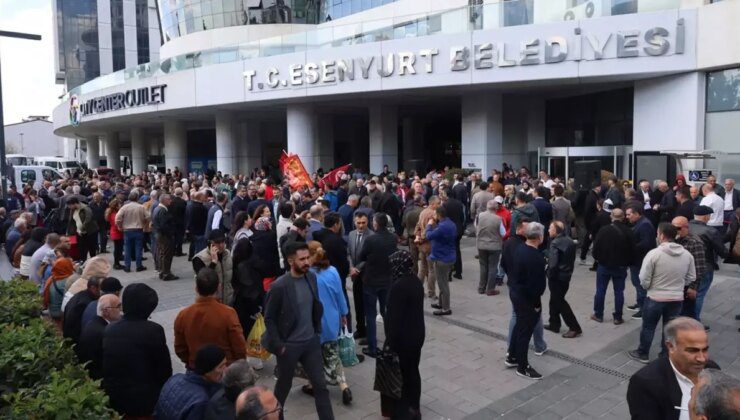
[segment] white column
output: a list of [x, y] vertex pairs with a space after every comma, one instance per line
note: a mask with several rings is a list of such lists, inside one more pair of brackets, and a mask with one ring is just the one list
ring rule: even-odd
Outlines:
[[237, 166], [237, 148], [233, 114], [229, 112], [218, 112], [215, 117], [216, 133], [216, 148], [217, 170], [224, 174], [236, 175]]
[[322, 168], [326, 174], [331, 168], [335, 166], [334, 157], [334, 138], [333, 115], [322, 115], [317, 118], [318, 124], [318, 134], [315, 146], [314, 168]]
[[86, 157], [87, 164], [89, 169], [93, 169], [99, 167], [100, 156], [99, 141], [98, 136], [94, 136], [86, 139], [87, 146]]
[[375, 104], [369, 107], [369, 171], [376, 174], [381, 173], [384, 165], [387, 164], [391, 172], [396, 173], [398, 169], [398, 112], [395, 106]]
[[262, 164], [262, 149], [261, 126], [259, 121], [252, 120], [240, 124], [240, 132], [239, 139], [237, 143], [238, 157], [238, 172], [244, 175], [249, 175], [253, 169], [260, 167]]
[[107, 132], [105, 139], [105, 146], [107, 161], [107, 166], [120, 172], [120, 149], [119, 132]]
[[98, 137], [99, 145], [99, 154], [102, 158], [102, 156], [106, 156], [107, 158], [107, 150], [105, 140], [105, 136], [100, 136]]
[[133, 127], [131, 130], [131, 150], [132, 172], [134, 174], [139, 174], [147, 168], [147, 153], [143, 129], [139, 127]]
[[462, 167], [468, 169], [481, 169], [483, 175], [487, 177], [492, 169], [501, 167], [504, 160], [502, 155], [503, 133], [502, 98], [500, 94], [487, 92], [483, 94], [470, 94], [463, 97], [461, 111]]
[[316, 118], [310, 105], [306, 104], [290, 104], [287, 109], [287, 142], [288, 152], [296, 154], [299, 156], [305, 168], [310, 175], [315, 171], [314, 161], [314, 155], [316, 136]]
[[179, 121], [172, 120], [164, 122], [164, 143], [165, 165], [166, 169], [170, 169], [174, 170], [176, 167], [184, 173], [188, 173], [187, 162], [187, 152], [186, 129], [183, 123]]

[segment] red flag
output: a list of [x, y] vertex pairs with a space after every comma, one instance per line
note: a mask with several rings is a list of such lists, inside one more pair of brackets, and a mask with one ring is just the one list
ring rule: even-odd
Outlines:
[[310, 177], [300, 159], [297, 155], [284, 152], [279, 160], [280, 167], [284, 177], [288, 179], [290, 187], [295, 190], [305, 186], [312, 187], [313, 183], [310, 178]]
[[345, 173], [351, 168], [351, 164], [346, 164], [331, 171], [321, 179], [319, 187], [323, 188], [324, 184], [328, 184], [332, 188], [336, 186], [341, 177], [341, 175]]

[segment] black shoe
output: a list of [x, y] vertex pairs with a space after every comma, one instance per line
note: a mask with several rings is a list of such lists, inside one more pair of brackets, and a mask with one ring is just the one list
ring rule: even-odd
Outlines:
[[129, 273], [131, 272], [130, 268], [124, 267], [122, 268], [124, 272]]
[[640, 306], [637, 304], [635, 304], [633, 305], [626, 306], [628, 307], [626, 308], [632, 311], [638, 311], [640, 310]]
[[367, 340], [366, 338], [362, 338], [358, 340], [355, 342], [359, 345], [367, 345]]
[[438, 316], [447, 316], [452, 314], [452, 311], [448, 309], [449, 310], [444, 310], [440, 309], [440, 310], [433, 311], [433, 315]]
[[740, 320], [740, 314], [736, 315], [735, 316], [735, 320]]
[[560, 334], [560, 327], [555, 328], [557, 327], [551, 326], [550, 324], [546, 324], [542, 327], [546, 330], [556, 333]]
[[147, 268], [143, 266], [142, 267], [138, 267], [136, 268], [136, 272], [141, 272], [146, 270]]
[[704, 327], [705, 331], [709, 332], [711, 329], [708, 325], [704, 325]]
[[640, 310], [633, 314], [632, 317], [634, 319], [642, 319], [642, 311]]
[[170, 273], [166, 275], [161, 278], [164, 281], [170, 281], [179, 279], [179, 277], [174, 275]]
[[363, 354], [368, 357], [372, 358], [376, 358], [377, 356], [376, 352], [371, 352], [369, 348], [367, 347], [363, 347], [362, 350], [362, 354]]
[[513, 368], [518, 366], [517, 360], [512, 357], [508, 356], [505, 359], [504, 363], [507, 368]]
[[355, 331], [353, 334], [354, 339], [357, 339], [355, 340], [366, 338], [366, 332]]
[[436, 303], [432, 303], [430, 306], [434, 309], [442, 309], [442, 306], [440, 304]]
[[452, 277], [456, 279], [462, 279], [462, 275], [460, 274], [454, 274]]
[[632, 359], [644, 364], [648, 364], [649, 362], [649, 357], [646, 355], [642, 354], [636, 350], [629, 350], [631, 351], [627, 351], [628, 356]]
[[122, 270], [125, 268], [121, 265], [116, 263], [116, 264], [113, 265], [113, 269], [118, 270]]
[[357, 354], [356, 356], [358, 359], [359, 363], [361, 363], [365, 361], [365, 356], [362, 354]]
[[308, 385], [303, 385], [301, 388], [302, 392], [308, 395], [313, 397], [314, 395], [314, 391], [312, 387]]
[[345, 388], [342, 392], [342, 401], [344, 405], [348, 405], [352, 402], [353, 398], [351, 391], [349, 388]]
[[590, 270], [588, 271], [595, 272], [597, 271], [597, 267], [592, 267], [588, 269]]
[[536, 380], [540, 380], [542, 379], [542, 375], [540, 374], [530, 366], [525, 367], [527, 368], [522, 369], [518, 368], [516, 371], [516, 375], [529, 379]]
[[142, 259], [142, 261], [146, 261], [149, 259], [146, 257], [142, 257], [141, 261]]
[[624, 323], [624, 320], [621, 318], [617, 318], [613, 319], [613, 324], [616, 325], [620, 325]]

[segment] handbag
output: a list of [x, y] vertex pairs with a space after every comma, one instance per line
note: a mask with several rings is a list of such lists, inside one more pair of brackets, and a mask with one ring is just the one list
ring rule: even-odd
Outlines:
[[343, 367], [350, 367], [359, 364], [359, 360], [356, 354], [356, 348], [355, 341], [352, 335], [345, 326], [338, 339], [338, 346], [339, 354]]
[[382, 350], [377, 351], [375, 376], [374, 381], [374, 389], [384, 395], [399, 400], [401, 397], [403, 380], [401, 374], [399, 358], [397, 354], [385, 346]]

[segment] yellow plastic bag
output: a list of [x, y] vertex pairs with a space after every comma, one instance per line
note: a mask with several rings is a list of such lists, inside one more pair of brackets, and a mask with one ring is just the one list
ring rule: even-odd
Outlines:
[[267, 360], [271, 354], [265, 349], [263, 347], [261, 343], [261, 338], [266, 329], [262, 314], [257, 314], [255, 323], [248, 336], [246, 346], [246, 350], [247, 356]]

